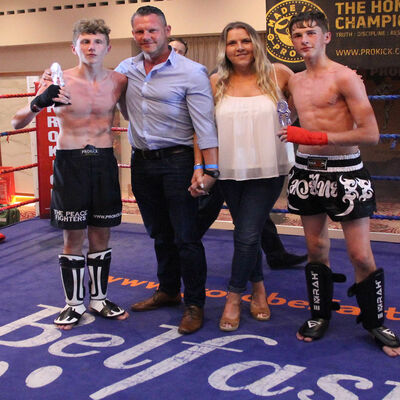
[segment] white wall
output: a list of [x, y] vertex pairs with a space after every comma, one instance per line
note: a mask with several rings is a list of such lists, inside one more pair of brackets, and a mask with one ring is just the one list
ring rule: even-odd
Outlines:
[[[101, 1], [73, 0], [3, 0], [0, 4], [0, 12], [5, 14], [0, 16], [0, 46], [9, 46], [61, 42], [67, 42], [71, 40], [71, 28], [74, 22], [82, 18], [104, 18], [112, 30], [111, 37], [116, 39], [127, 38], [131, 37], [130, 17], [139, 6], [150, 5], [159, 7], [165, 13], [168, 23], [172, 26], [174, 35], [206, 35], [219, 33], [227, 23], [236, 20], [243, 20], [251, 24], [258, 30], [265, 30], [265, 13], [266, 9], [265, 0], [162, 0], [145, 2], [129, 3], [129, 0], [125, 0], [125, 4], [116, 4], [117, 0], [109, 0], [107, 6], [100, 6]], [[85, 8], [75, 8], [79, 4], [84, 4]], [[34, 13], [27, 13], [28, 9], [36, 9]], [[62, 10], [52, 10], [58, 6], [62, 6]], [[74, 7], [71, 9], [65, 9], [66, 4]], [[89, 3], [95, 4], [97, 7], [88, 7]], [[39, 8], [46, 8], [46, 11], [38, 12]], [[6, 14], [13, 10], [15, 14]]]
[[[80, 18], [103, 18], [111, 28], [112, 52], [106, 57], [105, 65], [111, 68], [116, 66], [120, 60], [130, 56], [132, 52], [130, 17], [137, 8], [144, 5], [150, 5], [157, 6], [165, 12], [168, 22], [172, 27], [172, 34], [178, 36], [188, 36], [211, 35], [219, 34], [224, 26], [229, 22], [236, 20], [242, 20], [249, 23], [259, 31], [265, 31], [265, 0], [161, 0], [145, 2], [130, 3], [126, 0], [124, 5], [117, 5], [115, 0], [108, 0], [108, 6], [100, 6], [101, 1], [75, 0], [1, 0], [0, 5], [0, 74], [10, 74], [17, 73], [38, 74], [54, 60], [58, 61], [64, 68], [72, 67], [76, 62], [75, 56], [68, 50], [71, 42], [72, 26]], [[62, 6], [62, 11], [52, 10], [57, 6]], [[84, 4], [85, 8], [75, 8], [79, 4]], [[35, 9], [35, 13], [28, 13], [28, 9]], [[96, 4], [96, 7], [88, 7], [89, 3]], [[47, 11], [39, 12], [39, 8], [46, 8]], [[69, 5], [74, 7], [71, 9], [63, 9]], [[26, 13], [18, 14], [19, 10]], [[12, 11], [16, 14], [6, 14]]]

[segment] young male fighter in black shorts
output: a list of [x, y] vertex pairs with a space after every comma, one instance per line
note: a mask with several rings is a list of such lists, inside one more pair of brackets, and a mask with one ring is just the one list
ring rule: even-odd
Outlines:
[[84, 303], [85, 290], [84, 285], [85, 257], [81, 254], [87, 230], [89, 245], [87, 263], [90, 279], [90, 298], [89, 309], [107, 318], [125, 319], [129, 316], [124, 310], [107, 299], [107, 287], [111, 256], [111, 250], [108, 246], [110, 235], [110, 227], [120, 224], [122, 207], [118, 177], [118, 167], [112, 149], [113, 138], [111, 129], [115, 106], [126, 90], [127, 79], [124, 75], [104, 68], [103, 59], [110, 49], [109, 40], [109, 29], [102, 20], [80, 20], [74, 25], [72, 50], [79, 58], [79, 65], [64, 72], [65, 86], [45, 84], [30, 105], [18, 111], [12, 121], [15, 130], [24, 127], [44, 108], [56, 104], [55, 110], [60, 128], [54, 165], [54, 180], [51, 207], [51, 224], [64, 230], [64, 244], [63, 253], [58, 256], [67, 304], [54, 322], [61, 329], [70, 329], [75, 325], [86, 310]]
[[329, 263], [328, 215], [332, 220], [341, 222], [350, 259], [355, 269], [355, 283], [349, 290], [349, 296], [355, 295], [361, 311], [358, 321], [375, 339], [387, 355], [394, 357], [400, 355], [400, 341], [392, 331], [384, 327], [384, 301], [383, 270], [376, 267], [370, 244], [369, 233], [369, 218], [375, 210], [375, 195], [369, 174], [363, 166], [358, 148], [358, 144], [376, 144], [379, 139], [378, 127], [361, 78], [354, 71], [329, 59], [324, 51], [331, 38], [326, 17], [321, 12], [305, 12], [293, 17], [289, 25], [289, 30], [295, 50], [304, 58], [306, 70], [294, 75], [289, 82], [289, 89], [293, 97], [302, 128], [289, 127], [278, 134], [282, 140], [299, 144], [295, 165], [289, 175], [288, 190], [288, 207], [291, 212], [301, 215], [308, 249], [309, 262], [306, 268], [306, 277], [312, 317], [302, 325], [297, 334], [298, 339], [308, 342], [322, 337], [328, 327], [332, 308], [339, 309], [338, 305], [332, 303], [334, 281], [343, 281], [344, 275], [332, 274]]

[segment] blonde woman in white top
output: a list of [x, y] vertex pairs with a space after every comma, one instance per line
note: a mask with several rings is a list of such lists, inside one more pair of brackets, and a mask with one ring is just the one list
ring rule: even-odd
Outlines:
[[265, 221], [280, 193], [284, 177], [289, 172], [293, 159], [293, 148], [281, 142], [276, 136], [279, 126], [277, 112], [277, 102], [284, 94], [292, 71], [281, 64], [271, 64], [265, 54], [262, 43], [256, 31], [244, 22], [232, 22], [225, 27], [219, 40], [218, 69], [211, 77], [216, 106], [216, 117], [219, 141], [219, 154], [220, 184], [234, 223], [234, 253], [226, 303], [219, 325], [222, 331], [234, 331], [239, 327], [241, 298], [249, 280], [252, 286], [251, 314], [255, 319], [263, 321], [270, 319], [270, 311], [267, 303], [262, 268], [261, 245], [261, 234]]

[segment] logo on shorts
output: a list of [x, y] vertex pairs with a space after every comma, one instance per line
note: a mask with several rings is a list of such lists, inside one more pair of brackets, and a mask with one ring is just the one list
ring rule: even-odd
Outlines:
[[64, 222], [85, 222], [87, 218], [87, 214], [88, 212], [87, 210], [77, 211], [66, 211], [54, 209], [53, 211], [54, 213], [54, 219], [55, 221]]
[[326, 157], [308, 157], [307, 162], [307, 169], [312, 170], [327, 170], [328, 160], [328, 158]]
[[374, 191], [370, 180], [363, 179], [359, 178], [351, 179], [347, 179], [343, 176], [339, 176], [339, 181], [343, 188], [345, 192], [344, 196], [341, 198], [344, 204], [348, 203], [347, 209], [343, 212], [336, 215], [340, 217], [348, 215], [353, 211], [355, 205], [355, 201], [362, 202], [372, 199], [374, 195]]
[[81, 150], [81, 154], [84, 156], [88, 156], [97, 155], [99, 154], [99, 152], [97, 148], [85, 148]]
[[301, 56], [295, 51], [291, 41], [290, 34], [288, 29], [289, 23], [292, 17], [300, 12], [311, 11], [317, 11], [324, 12], [321, 8], [312, 2], [305, 0], [285, 0], [280, 2], [269, 10], [266, 15], [267, 41], [266, 45], [268, 53], [279, 60], [288, 63], [297, 63], [303, 61]]

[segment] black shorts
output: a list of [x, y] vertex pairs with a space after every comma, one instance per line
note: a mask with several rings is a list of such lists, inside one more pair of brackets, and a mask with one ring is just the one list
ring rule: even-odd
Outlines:
[[78, 229], [85, 229], [88, 225], [99, 227], [111, 227], [121, 224], [122, 206], [119, 181], [118, 166], [112, 148], [98, 148], [88, 145], [84, 149], [64, 150], [57, 150], [54, 163], [53, 178], [53, 186], [51, 202], [51, 224], [56, 227], [69, 230]]
[[337, 156], [319, 156], [304, 154], [297, 152], [295, 165], [291, 170], [289, 174], [287, 194], [288, 194], [288, 212], [305, 216], [326, 213], [334, 221], [346, 221], [371, 216], [376, 209], [375, 192], [368, 171], [364, 168], [359, 152], [354, 154]]

